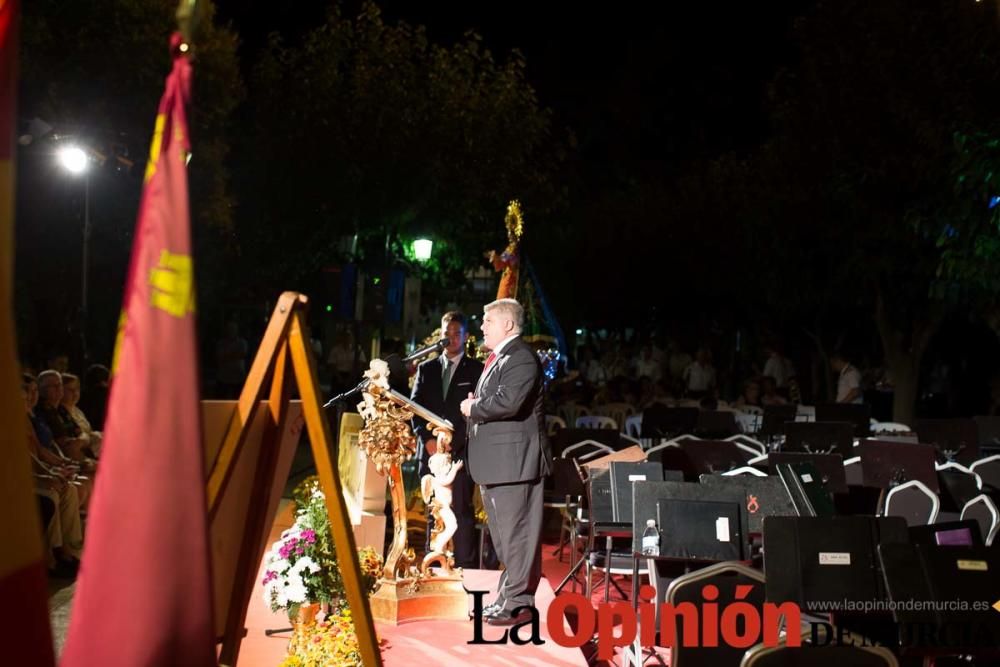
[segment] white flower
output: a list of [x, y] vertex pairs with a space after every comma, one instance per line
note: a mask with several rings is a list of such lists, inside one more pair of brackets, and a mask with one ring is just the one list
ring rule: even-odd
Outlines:
[[306, 601], [307, 593], [305, 586], [299, 578], [297, 583], [289, 583], [285, 590], [285, 594], [289, 602], [302, 603]]

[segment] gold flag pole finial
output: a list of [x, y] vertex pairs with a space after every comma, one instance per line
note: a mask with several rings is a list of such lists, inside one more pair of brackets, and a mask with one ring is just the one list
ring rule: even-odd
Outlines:
[[195, 30], [197, 26], [198, 19], [197, 6], [197, 0], [179, 0], [176, 15], [178, 26], [178, 30], [182, 36], [183, 42], [180, 46], [180, 50], [185, 53], [190, 51], [192, 44]]

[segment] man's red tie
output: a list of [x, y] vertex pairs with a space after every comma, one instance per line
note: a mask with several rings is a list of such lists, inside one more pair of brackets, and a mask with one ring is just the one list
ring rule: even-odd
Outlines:
[[485, 374], [489, 369], [494, 361], [496, 360], [497, 356], [494, 352], [491, 352], [487, 358], [484, 368], [483, 374]]

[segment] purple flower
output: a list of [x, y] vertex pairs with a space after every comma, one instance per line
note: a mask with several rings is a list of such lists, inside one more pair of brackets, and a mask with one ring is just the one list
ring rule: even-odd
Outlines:
[[283, 559], [287, 559], [296, 549], [296, 547], [299, 541], [298, 538], [293, 537], [288, 541], [282, 545], [282, 546], [279, 550], [279, 554]]
[[309, 544], [313, 544], [316, 540], [316, 535], [314, 530], [307, 529], [302, 532], [301, 536], [305, 542]]

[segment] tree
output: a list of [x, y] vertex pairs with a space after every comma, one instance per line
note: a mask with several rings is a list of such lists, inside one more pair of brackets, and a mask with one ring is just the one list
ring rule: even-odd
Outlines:
[[956, 132], [982, 131], [996, 137], [1000, 43], [992, 8], [954, 0], [915, 4], [894, 0], [879, 2], [821, 2], [795, 28], [802, 55], [798, 65], [779, 76], [773, 87], [772, 103], [775, 135], [766, 150], [771, 156], [764, 177], [775, 192], [787, 192], [789, 184], [796, 194], [789, 202], [777, 202], [777, 225], [762, 229], [789, 241], [777, 264], [803, 256], [805, 250], [831, 254], [836, 263], [808, 282], [807, 294], [824, 295], [824, 283], [848, 302], [853, 301], [872, 313], [895, 386], [894, 419], [911, 422], [923, 355], [947, 310], [970, 303], [957, 298], [969, 276], [952, 272], [949, 287], [939, 281], [943, 247], [939, 241], [953, 233], [974, 247], [995, 232], [982, 226], [983, 213], [955, 185], [955, 170], [964, 159], [954, 143]]
[[436, 235], [435, 252], [444, 282], [458, 282], [466, 268], [482, 260], [480, 252], [503, 241], [503, 217], [508, 199], [519, 197], [537, 227], [561, 200], [554, 176], [566, 152], [552, 127], [551, 113], [539, 105], [534, 89], [525, 81], [525, 60], [516, 52], [498, 63], [474, 33], [450, 47], [432, 43], [423, 27], [404, 24], [386, 25], [374, 3], [366, 3], [356, 19], [343, 18], [337, 3], [325, 23], [306, 35], [301, 45], [286, 45], [275, 35], [262, 56], [253, 76], [253, 118], [257, 132], [245, 150], [254, 196], [239, 229], [241, 246], [263, 281], [295, 282], [344, 257], [337, 244], [343, 238], [358, 234], [360, 253], [379, 264], [388, 244], [396, 245], [423, 232]]

